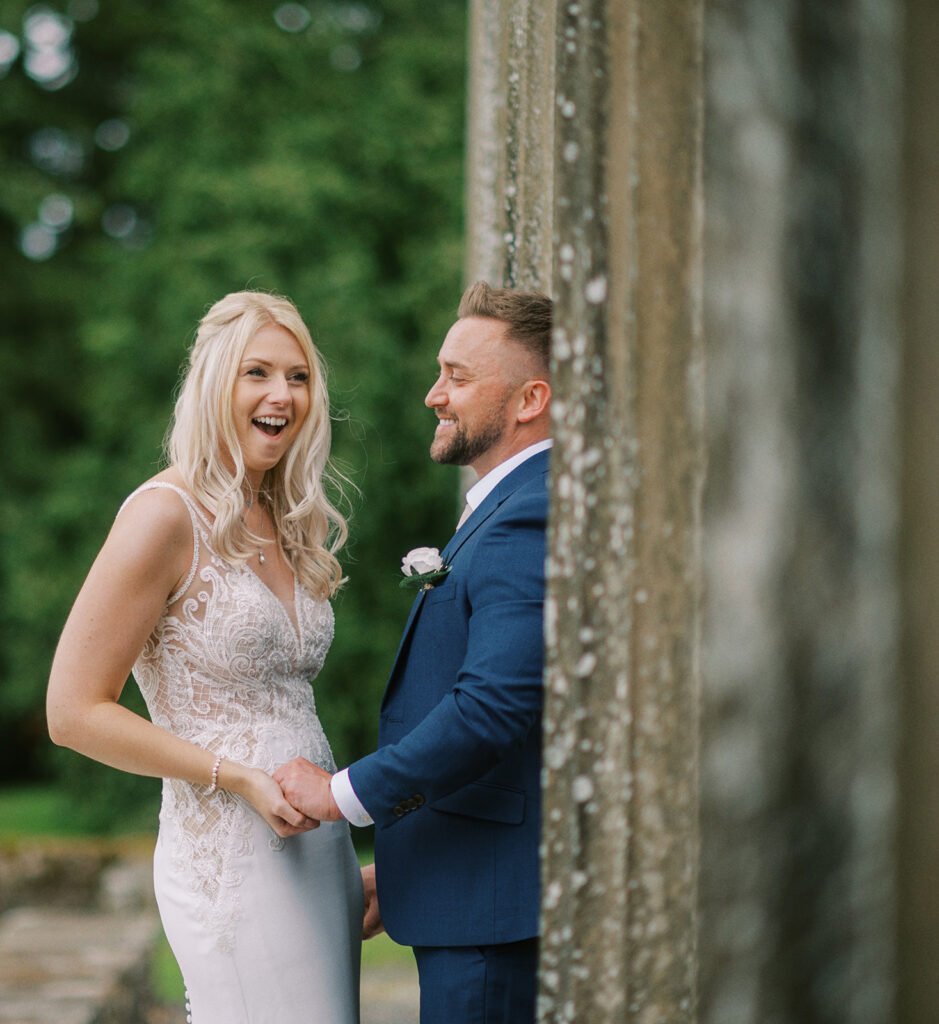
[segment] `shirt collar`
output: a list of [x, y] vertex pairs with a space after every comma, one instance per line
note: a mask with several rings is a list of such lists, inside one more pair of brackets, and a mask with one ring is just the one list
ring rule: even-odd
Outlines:
[[552, 447], [554, 441], [549, 438], [535, 443], [518, 452], [491, 470], [477, 481], [466, 493], [466, 501], [474, 511], [503, 479], [519, 466], [533, 456]]

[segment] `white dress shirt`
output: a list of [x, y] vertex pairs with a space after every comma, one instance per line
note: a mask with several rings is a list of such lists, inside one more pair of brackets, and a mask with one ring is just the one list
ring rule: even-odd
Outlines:
[[[535, 455], [552, 447], [553, 439], [545, 439], [529, 446], [498, 465], [476, 482], [466, 493], [466, 502], [474, 512], [484, 500], [506, 476], [523, 463]], [[348, 769], [343, 769], [333, 776], [331, 782], [332, 795], [344, 817], [353, 825], [363, 827], [373, 824], [373, 820], [357, 797], [349, 778]]]

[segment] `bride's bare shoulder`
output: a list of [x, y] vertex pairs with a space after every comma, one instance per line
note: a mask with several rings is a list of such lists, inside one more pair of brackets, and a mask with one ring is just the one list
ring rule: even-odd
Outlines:
[[114, 529], [121, 532], [127, 531], [147, 533], [149, 541], [160, 543], [181, 542], [191, 537], [192, 529], [192, 519], [186, 498], [192, 499], [177, 471], [171, 467], [144, 482], [125, 500], [115, 521]]

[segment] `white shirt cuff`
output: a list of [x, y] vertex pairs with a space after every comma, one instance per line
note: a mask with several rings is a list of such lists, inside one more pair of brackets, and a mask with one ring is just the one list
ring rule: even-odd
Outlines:
[[334, 774], [330, 783], [332, 794], [343, 816], [353, 825], [363, 827], [373, 824], [373, 820], [359, 800], [354, 790], [349, 777], [348, 769], [344, 769]]

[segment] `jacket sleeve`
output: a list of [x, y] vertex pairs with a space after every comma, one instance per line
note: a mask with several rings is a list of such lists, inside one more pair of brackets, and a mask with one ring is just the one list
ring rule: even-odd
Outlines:
[[385, 747], [351, 765], [348, 773], [355, 792], [379, 828], [392, 824], [401, 818], [400, 805], [430, 804], [484, 775], [514, 747], [522, 745], [540, 716], [543, 700], [543, 625], [546, 503], [542, 494], [518, 501], [485, 530], [474, 551], [472, 569], [466, 582], [470, 609], [466, 654], [452, 690], [400, 742]]

